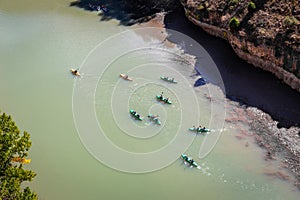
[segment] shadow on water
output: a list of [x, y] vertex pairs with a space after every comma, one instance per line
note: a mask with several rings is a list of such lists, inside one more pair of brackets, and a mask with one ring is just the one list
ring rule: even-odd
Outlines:
[[154, 0], [147, 0], [149, 1], [143, 0], [78, 0], [70, 3], [70, 6], [76, 6], [84, 9], [90, 11], [95, 11], [99, 12], [99, 16], [101, 16], [101, 21], [107, 21], [112, 19], [116, 19], [120, 21], [120, 25], [130, 26], [131, 25], [148, 21], [154, 17], [156, 13], [161, 12], [168, 12], [176, 7], [180, 6], [179, 1], [169, 0], [162, 0], [158, 1]]
[[[184, 11], [179, 1], [169, 0], [161, 0], [159, 1], [151, 0], [78, 0], [70, 3], [70, 6], [76, 6], [91, 11], [101, 10], [101, 21], [105, 20], [116, 19], [120, 21], [120, 25], [124, 25], [128, 26], [150, 20], [157, 12], [169, 12], [165, 19], [166, 28], [175, 30], [189, 36], [198, 42], [210, 55], [214, 61], [222, 77], [226, 91], [227, 98], [245, 105], [256, 107], [270, 114], [273, 118], [279, 122], [278, 127], [300, 126], [300, 94], [288, 86], [284, 84], [270, 73], [255, 67], [240, 59], [234, 52], [227, 42], [219, 38], [214, 37], [206, 33], [200, 28], [191, 23], [185, 16]], [[196, 63], [196, 71], [200, 74], [204, 75], [194, 83], [194, 87], [202, 86], [209, 82], [214, 82], [211, 80], [206, 80], [205, 72], [200, 65]], [[178, 44], [185, 43], [178, 38], [172, 38], [172, 34], [169, 38], [169, 40]], [[186, 52], [192, 54], [197, 50], [186, 45]]]
[[[281, 127], [300, 126], [300, 93], [284, 84], [273, 75], [270, 73], [257, 68], [238, 57], [228, 43], [222, 39], [214, 37], [204, 32], [201, 28], [196, 26], [186, 18], [183, 9], [181, 8], [173, 12], [168, 14], [165, 19], [166, 28], [175, 30], [187, 35], [197, 41], [209, 54], [215, 63], [220, 73], [224, 83], [227, 98], [245, 105], [256, 107], [271, 115], [273, 119], [279, 122], [278, 126]], [[196, 62], [196, 71], [206, 79], [205, 72]], [[186, 52], [192, 54], [197, 50], [193, 49], [186, 43]], [[178, 44], [183, 43], [179, 38], [173, 38], [170, 36], [169, 40]], [[195, 86], [200, 86], [204, 83], [201, 78], [195, 82]]]

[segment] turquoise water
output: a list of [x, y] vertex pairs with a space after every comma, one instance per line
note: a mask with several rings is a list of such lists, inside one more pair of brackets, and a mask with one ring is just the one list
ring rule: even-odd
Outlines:
[[[174, 50], [164, 48], [157, 39], [145, 36], [139, 31], [129, 31], [126, 39], [115, 38], [114, 50], [109, 51], [108, 47], [95, 49], [97, 45], [113, 35], [131, 29], [119, 25], [115, 20], [100, 22], [96, 13], [91, 13], [69, 6], [67, 1], [6, 1], [0, 0], [0, 108], [13, 116], [20, 128], [29, 132], [33, 143], [30, 153], [31, 163], [27, 166], [39, 174], [30, 185], [39, 195], [41, 199], [169, 199], [195, 198], [218, 199], [299, 199], [299, 194], [293, 186], [287, 182], [264, 175], [265, 172], [282, 170], [276, 162], [270, 163], [263, 160], [264, 152], [249, 140], [250, 146], [246, 148], [244, 142], [235, 138], [240, 126], [247, 130], [247, 124], [225, 124], [221, 136], [212, 152], [203, 158], [198, 158], [199, 148], [206, 138], [187, 132], [187, 128], [200, 122], [215, 130], [207, 138], [214, 138], [222, 124], [224, 101], [217, 98], [210, 100], [206, 98], [216, 87], [209, 85], [197, 88], [192, 87], [195, 80], [193, 68], [188, 64], [180, 62], [180, 54]], [[119, 147], [129, 152], [139, 153], [152, 152], [165, 146], [175, 138], [183, 142], [177, 144], [178, 148], [171, 149], [151, 163], [147, 159], [140, 163], [131, 163], [123, 156], [113, 160], [113, 166], [108, 162], [100, 162], [102, 154], [98, 154], [100, 141], [96, 140], [99, 136], [109, 139]], [[184, 149], [200, 164], [201, 169], [191, 169], [176, 158], [167, 156], [179, 152]], [[123, 48], [135, 48], [134, 44], [150, 45], [153, 49], [145, 49], [126, 53], [111, 62], [110, 58]], [[83, 128], [94, 120], [77, 114], [90, 109], [94, 112], [93, 116], [99, 123], [94, 129], [91, 123], [91, 132], [82, 132]], [[158, 170], [148, 173], [127, 173], [125, 167], [140, 169], [139, 166], [151, 169], [153, 163]], [[162, 91], [173, 100], [173, 105], [165, 105], [159, 102], [154, 97]], [[148, 112], [159, 114], [163, 124], [159, 127], [147, 120]], [[160, 81], [159, 76], [171, 73], [180, 83], [175, 85]], [[128, 111], [132, 107], [146, 118], [141, 122], [133, 120]], [[69, 73], [70, 66], [81, 67], [82, 77], [77, 79]], [[119, 73], [127, 73], [135, 80], [128, 82], [119, 78]], [[100, 126], [104, 135], [97, 135], [90, 137]], [[83, 90], [86, 96], [73, 100]], [[82, 110], [72, 107], [77, 103], [82, 106]], [[107, 151], [103, 155], [110, 156], [113, 152]], [[104, 65], [104, 57], [108, 59], [108, 64]], [[227, 109], [233, 109], [230, 104]], [[90, 51], [94, 52], [87, 57]]]

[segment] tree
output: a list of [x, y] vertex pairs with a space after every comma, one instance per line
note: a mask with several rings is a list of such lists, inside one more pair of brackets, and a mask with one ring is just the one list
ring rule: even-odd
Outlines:
[[22, 135], [15, 123], [10, 116], [5, 114], [0, 111], [0, 200], [33, 200], [37, 199], [37, 195], [33, 192], [27, 187], [21, 190], [21, 183], [25, 181], [30, 181], [37, 175], [32, 171], [23, 169], [23, 165], [31, 161], [25, 158], [28, 156], [28, 151], [31, 145], [29, 133], [25, 132], [24, 131]]
[[235, 17], [231, 18], [229, 22], [229, 26], [231, 31], [236, 31], [238, 28], [240, 24], [239, 20]]
[[248, 3], [248, 11], [250, 12], [254, 12], [256, 8], [256, 7], [255, 3], [251, 1], [251, 2]]

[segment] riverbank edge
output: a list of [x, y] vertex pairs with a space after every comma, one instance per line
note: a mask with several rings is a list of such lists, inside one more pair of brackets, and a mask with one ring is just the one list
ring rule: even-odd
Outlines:
[[[254, 107], [247, 107], [245, 110], [245, 114], [247, 115], [251, 131], [256, 142], [261, 148], [266, 149], [266, 153], [265, 160], [278, 160], [282, 162], [285, 168], [293, 174], [295, 178], [294, 184], [300, 191], [300, 148], [298, 144], [300, 144], [300, 127], [280, 128], [277, 127], [278, 122], [272, 119], [270, 115]], [[289, 178], [285, 178], [277, 174], [277, 177], [287, 181]]]
[[[258, 146], [264, 149], [266, 149], [267, 153], [265, 159], [268, 160], [276, 159], [281, 161], [286, 169], [294, 175], [295, 179], [294, 185], [300, 190], [300, 149], [298, 145], [300, 142], [300, 127], [280, 128], [277, 127], [278, 122], [272, 119], [270, 115], [257, 108], [253, 107], [245, 107], [245, 113], [248, 118], [251, 131], [255, 133], [253, 136]], [[157, 13], [149, 22], [143, 23], [138, 25], [139, 27], [152, 26], [161, 28], [164, 33], [166, 33], [164, 20], [167, 13]], [[288, 181], [290, 180], [283, 178], [277, 174], [273, 174], [278, 178]], [[172, 42], [166, 41], [164, 41], [170, 43]], [[192, 57], [194, 55], [188, 55]], [[172, 44], [175, 46], [177, 44]], [[183, 53], [187, 54], [186, 52]]]
[[236, 54], [242, 59], [246, 61], [256, 67], [260, 68], [273, 74], [279, 79], [283, 81], [283, 82], [299, 92], [300, 92], [300, 79], [297, 78], [294, 74], [287, 71], [282, 68], [274, 63], [254, 55], [252, 55], [244, 51], [243, 50], [242, 45], [237, 37], [232, 34], [229, 30], [217, 27], [200, 21], [190, 15], [190, 12], [184, 8], [186, 17], [193, 23], [197, 26], [201, 27], [204, 31], [211, 35], [221, 38], [227, 41], [230, 45]]

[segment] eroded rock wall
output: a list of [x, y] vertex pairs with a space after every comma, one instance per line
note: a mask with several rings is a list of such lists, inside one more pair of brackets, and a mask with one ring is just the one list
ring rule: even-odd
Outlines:
[[[276, 1], [272, 0], [216, 0], [181, 0], [185, 9], [186, 15], [192, 22], [201, 27], [207, 32], [215, 36], [220, 37], [228, 41], [238, 56], [256, 66], [273, 73], [287, 84], [300, 92], [300, 37], [299, 33], [300, 27], [300, 10], [298, 1], [294, 0], [280, 0]], [[233, 26], [231, 20], [235, 18], [239, 25]], [[255, 5], [254, 9], [250, 8], [250, 4]]]

